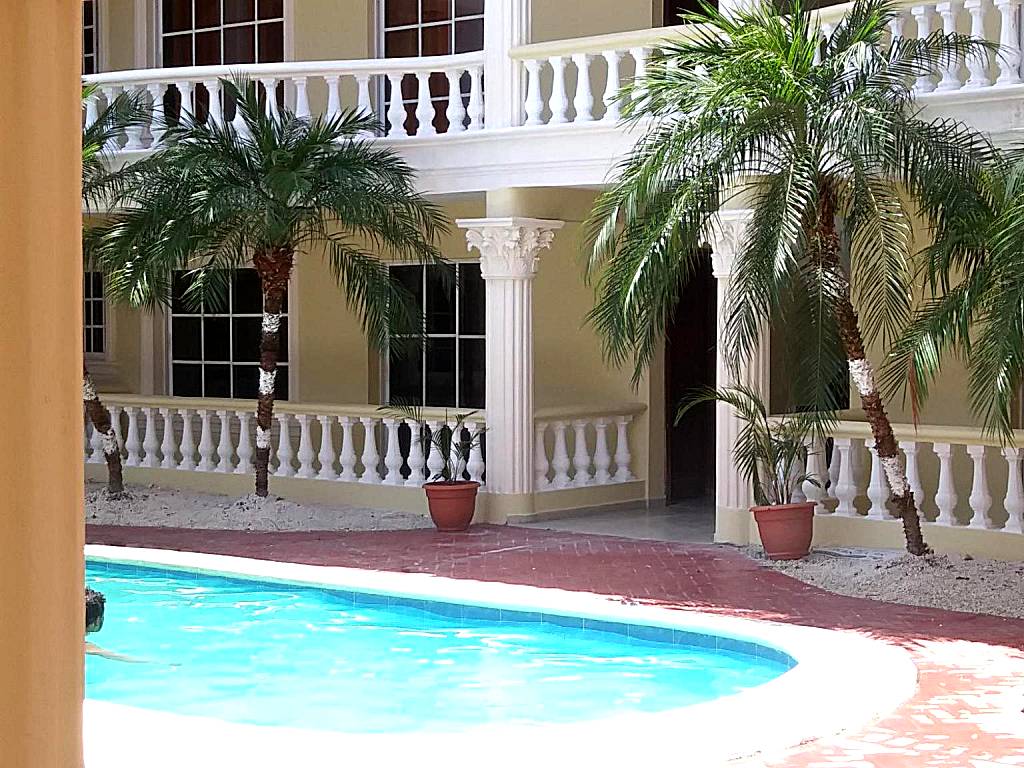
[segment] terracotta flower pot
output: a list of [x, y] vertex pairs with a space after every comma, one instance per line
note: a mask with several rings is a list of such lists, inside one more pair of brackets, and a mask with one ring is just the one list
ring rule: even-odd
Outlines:
[[766, 554], [771, 560], [790, 560], [803, 558], [809, 553], [813, 532], [814, 502], [772, 506], [754, 506], [751, 510], [758, 525], [761, 540]]
[[432, 482], [424, 485], [431, 517], [437, 529], [443, 532], [460, 532], [468, 529], [473, 518], [479, 483], [474, 481], [458, 481], [456, 482]]

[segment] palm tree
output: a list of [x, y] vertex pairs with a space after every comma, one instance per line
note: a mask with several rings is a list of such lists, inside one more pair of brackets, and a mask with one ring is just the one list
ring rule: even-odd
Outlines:
[[[87, 211], [97, 210], [122, 189], [127, 175], [117, 167], [109, 151], [123, 135], [126, 129], [149, 124], [149, 111], [136, 92], [123, 92], [108, 102], [93, 121], [85, 126], [82, 135], [82, 199]], [[83, 363], [83, 402], [87, 416], [101, 437], [104, 456], [108, 469], [108, 494], [117, 497], [124, 491], [120, 450], [108, 411], [100, 399], [87, 366]], [[88, 268], [90, 260], [90, 236], [87, 228], [82, 242]], [[83, 88], [83, 102], [93, 98], [95, 93], [95, 85]]]
[[829, 383], [848, 364], [912, 552], [928, 553], [898, 448], [864, 347], [875, 340], [886, 346], [899, 334], [911, 314], [912, 204], [930, 223], [945, 221], [952, 213], [945, 193], [980, 173], [991, 152], [990, 144], [955, 121], [922, 121], [914, 104], [912, 82], [970, 54], [977, 55], [979, 43], [963, 36], [934, 33], [922, 39], [890, 38], [885, 31], [896, 11], [886, 0], [857, 0], [831, 34], [824, 35], [815, 13], [795, 0], [780, 12], [767, 2], [727, 17], [709, 6], [686, 20], [695, 23], [687, 38], [667, 42], [642, 79], [626, 90], [626, 119], [646, 130], [632, 153], [621, 165], [616, 181], [598, 199], [589, 224], [588, 277], [597, 281], [597, 300], [589, 318], [604, 338], [607, 357], [620, 363], [633, 356], [638, 374], [651, 362], [684, 285], [718, 225], [718, 213], [727, 201], [738, 199], [753, 212], [732, 274], [725, 341], [731, 363], [737, 367], [750, 357], [770, 323], [781, 318], [804, 330], [797, 346], [808, 383], [805, 404], [824, 415], [837, 406]]
[[414, 173], [394, 152], [362, 137], [377, 131], [376, 120], [350, 111], [334, 117], [302, 118], [285, 109], [270, 115], [255, 84], [243, 78], [222, 83], [224, 91], [237, 110], [236, 118], [222, 123], [185, 114], [166, 126], [162, 148], [133, 168], [131, 183], [122, 198], [126, 208], [105, 232], [100, 250], [109, 278], [109, 292], [138, 306], [167, 303], [174, 270], [187, 270], [191, 281], [183, 299], [194, 304], [222, 299], [231, 271], [251, 263], [260, 275], [263, 309], [256, 424], [256, 495], [266, 496], [282, 305], [297, 255], [323, 251], [350, 305], [358, 312], [371, 343], [385, 349], [390, 331], [419, 333], [422, 326], [408, 294], [390, 275], [386, 261], [400, 259], [431, 263], [442, 261], [434, 240], [448, 226], [441, 212], [414, 189]]
[[969, 369], [969, 402], [987, 432], [1010, 441], [1013, 427], [1011, 413], [1024, 373], [1024, 174], [1024, 148], [999, 154], [989, 172], [980, 176], [975, 184], [956, 188], [958, 216], [940, 223], [933, 232], [932, 244], [923, 251], [921, 271], [930, 296], [917, 308], [912, 322], [896, 344], [883, 373], [885, 385], [895, 393], [903, 384], [909, 389], [915, 413], [926, 398], [947, 352], [963, 356]]

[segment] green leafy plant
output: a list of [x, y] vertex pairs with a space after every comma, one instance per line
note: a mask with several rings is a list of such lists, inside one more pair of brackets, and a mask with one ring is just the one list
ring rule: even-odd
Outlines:
[[442, 427], [433, 430], [427, 423], [433, 419], [424, 419], [420, 406], [395, 404], [391, 406], [385, 406], [379, 409], [407, 422], [415, 422], [418, 427], [417, 434], [424, 457], [430, 457], [433, 448], [442, 463], [439, 469], [428, 476], [428, 482], [450, 483], [463, 481], [471, 453], [482, 444], [487, 426], [478, 426], [473, 432], [466, 428], [466, 424], [472, 421], [478, 411], [456, 412], [450, 417], [446, 409]]
[[808, 453], [807, 444], [822, 421], [821, 415], [804, 412], [780, 416], [770, 416], [768, 410], [756, 391], [744, 385], [722, 389], [700, 389], [684, 400], [676, 415], [676, 423], [692, 408], [706, 402], [723, 402], [733, 408], [744, 425], [737, 436], [733, 456], [740, 474], [751, 484], [756, 506], [770, 506], [791, 504], [796, 490], [806, 482], [822, 488], [822, 479], [805, 471]]

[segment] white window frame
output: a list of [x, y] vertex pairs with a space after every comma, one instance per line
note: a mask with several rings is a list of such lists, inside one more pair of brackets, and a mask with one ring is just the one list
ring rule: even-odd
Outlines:
[[[107, 10], [108, 0], [93, 0], [93, 23], [92, 28], [94, 73], [100, 73], [107, 70], [107, 58], [106, 54], [108, 49], [107, 26], [105, 22]], [[83, 66], [85, 57], [83, 49]]]
[[[427, 333], [424, 326], [424, 340], [435, 339], [456, 339], [454, 376], [455, 380], [455, 400], [457, 404], [461, 398], [459, 340], [480, 340], [484, 342], [486, 361], [486, 334], [460, 334], [461, 316], [461, 287], [457, 282], [455, 293], [455, 333]], [[389, 269], [399, 267], [420, 267], [422, 271], [421, 286], [423, 301], [423, 321], [425, 326], [427, 310], [426, 301], [427, 297], [426, 284], [427, 268], [434, 265], [421, 262], [393, 262], [388, 264]], [[390, 356], [386, 351], [381, 354], [381, 384], [383, 403], [390, 405]], [[421, 402], [426, 403], [427, 346], [425, 342], [420, 350], [421, 378]], [[473, 408], [482, 409], [487, 407], [459, 405], [451, 404], [424, 407], [462, 409]], [[451, 262], [452, 266], [459, 267], [466, 264], [480, 265], [479, 260], [466, 259]]]
[[88, 295], [85, 285], [85, 277], [83, 277], [83, 331], [90, 330], [100, 326], [103, 332], [103, 352], [85, 352], [84, 333], [83, 334], [83, 352], [86, 360], [92, 362], [109, 362], [113, 359], [112, 348], [114, 337], [112, 330], [112, 315], [109, 306], [105, 284], [105, 279], [99, 270], [91, 269], [85, 269], [83, 275], [88, 276], [98, 272], [104, 282], [103, 296], [98, 300], [102, 303], [102, 325], [97, 326], [88, 322], [84, 310], [86, 305], [91, 301], [95, 302], [97, 299]]

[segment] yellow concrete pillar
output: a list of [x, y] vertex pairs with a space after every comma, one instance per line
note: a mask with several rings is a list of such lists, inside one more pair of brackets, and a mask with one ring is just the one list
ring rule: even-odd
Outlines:
[[82, 349], [80, 147], [81, 0], [4, 0], [0, 39], [0, 261], [0, 407], [3, 413], [0, 465], [0, 766], [15, 768], [73, 768], [82, 764], [81, 729], [83, 636], [83, 493], [81, 379]]

